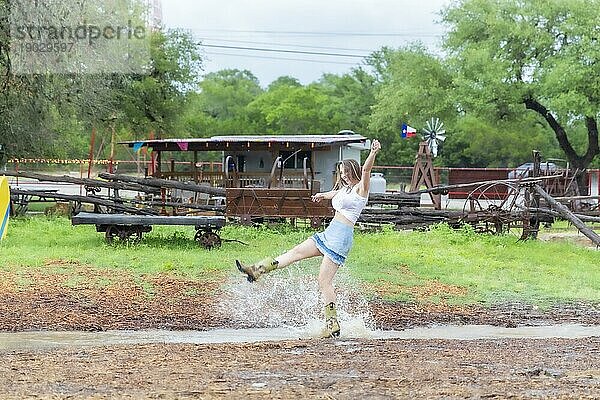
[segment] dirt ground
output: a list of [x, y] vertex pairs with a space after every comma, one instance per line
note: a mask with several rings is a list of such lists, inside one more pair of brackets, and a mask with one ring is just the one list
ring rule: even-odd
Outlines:
[[275, 398], [279, 399], [310, 398], [320, 399], [467, 398], [600, 399], [600, 338], [572, 340], [491, 340], [469, 341], [413, 340], [361, 340], [337, 341], [326, 339], [238, 345], [229, 344], [209, 345], [154, 345], [120, 346], [32, 352], [11, 352], [3, 354], [0, 366], [0, 397], [4, 399], [41, 398], [189, 398], [216, 399]]
[[[600, 399], [600, 338], [582, 339], [427, 340], [318, 339], [262, 343], [198, 345], [164, 344], [0, 351], [0, 399], [39, 398], [306, 398], [338, 399], [355, 398], [580, 398]], [[169, 275], [141, 278], [119, 273], [91, 270], [81, 266], [70, 266], [70, 273], [48, 273], [44, 268], [23, 274], [0, 271], [0, 331], [146, 329], [207, 329], [219, 327], [235, 327], [236, 323], [220, 313], [216, 305], [220, 283], [200, 283]], [[379, 329], [399, 329], [436, 323], [463, 324], [488, 324], [506, 326], [564, 323], [600, 324], [600, 306], [587, 304], [562, 305], [544, 311], [520, 304], [503, 304], [490, 309], [476, 306], [456, 307], [440, 304], [394, 304], [374, 300], [369, 307]], [[435, 285], [427, 289], [436, 293], [457, 289]]]
[[[40, 268], [18, 273], [0, 270], [0, 331], [59, 330], [97, 331], [121, 329], [141, 329], [202, 330], [220, 327], [244, 327], [221, 312], [217, 306], [222, 282], [201, 282], [167, 274], [148, 277], [138, 277], [123, 271], [99, 270], [80, 265], [72, 265], [57, 259]], [[376, 300], [370, 301], [369, 308], [378, 329], [402, 329], [433, 324], [485, 324], [509, 327], [520, 325], [533, 325], [567, 323], [577, 323], [600, 326], [600, 304], [571, 303], [555, 306], [545, 310], [522, 304], [500, 304], [490, 308], [478, 306], [454, 306], [443, 303], [427, 303], [427, 297], [441, 297], [445, 294], [455, 294], [461, 288], [435, 283], [414, 288], [416, 298], [423, 301], [418, 303], [392, 303]]]

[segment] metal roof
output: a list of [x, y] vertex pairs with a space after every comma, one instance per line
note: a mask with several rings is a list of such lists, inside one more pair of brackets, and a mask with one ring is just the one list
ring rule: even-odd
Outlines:
[[193, 151], [222, 150], [232, 147], [246, 150], [266, 148], [276, 145], [288, 147], [308, 147], [312, 148], [329, 146], [335, 144], [364, 143], [368, 138], [357, 134], [338, 134], [336, 135], [251, 135], [229, 136], [215, 136], [208, 138], [189, 138], [163, 139], [132, 141], [118, 142], [132, 147], [140, 147], [147, 146], [159, 151], [163, 150], [172, 151]]

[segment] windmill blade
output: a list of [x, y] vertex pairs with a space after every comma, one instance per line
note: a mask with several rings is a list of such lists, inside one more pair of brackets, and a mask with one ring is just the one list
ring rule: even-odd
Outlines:
[[436, 121], [434, 126], [436, 127], [436, 132], [439, 128], [439, 118], [436, 118]]
[[442, 135], [446, 133], [445, 129], [440, 129], [436, 131], [438, 135], [442, 134]]
[[446, 136], [438, 134], [436, 137], [438, 139], [443, 142], [444, 141], [446, 140]]

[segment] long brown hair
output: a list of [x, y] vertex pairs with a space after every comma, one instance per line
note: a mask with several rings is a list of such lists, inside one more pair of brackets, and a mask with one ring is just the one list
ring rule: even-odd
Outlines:
[[355, 181], [360, 181], [362, 176], [362, 169], [360, 165], [356, 160], [352, 159], [344, 159], [336, 164], [336, 181], [333, 190], [337, 190], [343, 187], [350, 187], [341, 179], [340, 168], [342, 168], [346, 176], [351, 179]]

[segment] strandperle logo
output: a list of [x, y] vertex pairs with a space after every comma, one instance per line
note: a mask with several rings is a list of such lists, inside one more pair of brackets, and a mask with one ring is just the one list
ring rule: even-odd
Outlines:
[[85, 21], [76, 27], [60, 26], [46, 26], [24, 25], [15, 27], [15, 32], [14, 39], [22, 41], [29, 39], [41, 41], [45, 40], [52, 41], [71, 41], [71, 43], [82, 40], [87, 40], [91, 46], [95, 40], [101, 39], [105, 39], [109, 40], [114, 39], [118, 40], [125, 39], [145, 39], [146, 35], [146, 27], [138, 25], [134, 26], [132, 20], [129, 20], [127, 26], [122, 27], [104, 26], [100, 26], [89, 24]]
[[150, 30], [145, 19], [147, 2], [138, 0], [110, 0], [93, 2], [82, 0], [35, 1], [22, 0], [12, 2], [10, 11], [11, 57], [13, 73], [20, 74], [61, 73], [146, 73], [150, 59]]

